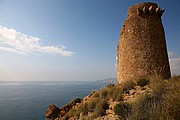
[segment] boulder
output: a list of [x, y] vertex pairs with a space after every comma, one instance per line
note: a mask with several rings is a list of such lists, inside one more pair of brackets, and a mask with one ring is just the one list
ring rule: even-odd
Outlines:
[[51, 104], [47, 107], [50, 108], [46, 111], [45, 116], [46, 114], [46, 120], [52, 120], [58, 117], [59, 113], [59, 108], [56, 106]]

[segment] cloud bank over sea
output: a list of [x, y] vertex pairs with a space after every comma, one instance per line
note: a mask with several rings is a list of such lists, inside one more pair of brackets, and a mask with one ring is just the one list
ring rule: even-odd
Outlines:
[[63, 46], [47, 45], [42, 45], [40, 44], [44, 41], [42, 39], [35, 37], [27, 35], [23, 33], [17, 31], [17, 30], [10, 28], [5, 27], [0, 25], [0, 50], [11, 52], [11, 53], [15, 53], [21, 55], [27, 55], [31, 53], [54, 53], [63, 56], [71, 56], [76, 52], [66, 50], [65, 51], [66, 47], [62, 45]]

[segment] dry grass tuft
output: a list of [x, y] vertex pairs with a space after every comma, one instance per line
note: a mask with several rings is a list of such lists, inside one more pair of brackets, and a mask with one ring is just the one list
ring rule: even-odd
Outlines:
[[151, 76], [150, 79], [150, 86], [151, 92], [147, 92], [147, 94], [140, 96], [136, 101], [132, 108], [131, 114], [128, 116], [128, 120], [139, 120], [143, 119], [148, 120], [179, 120], [180, 118], [180, 88], [180, 76], [177, 76], [172, 78], [168, 80], [163, 80], [161, 77], [157, 76]]

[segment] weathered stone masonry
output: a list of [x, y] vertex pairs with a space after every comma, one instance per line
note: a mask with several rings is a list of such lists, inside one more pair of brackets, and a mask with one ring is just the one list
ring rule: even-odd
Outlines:
[[120, 31], [120, 39], [118, 43], [117, 52], [117, 78], [119, 83], [130, 80], [135, 81], [144, 76], [150, 75], [154, 72], [155, 72], [160, 75], [164, 78], [168, 78], [171, 77], [169, 64], [166, 45], [164, 30], [161, 20], [161, 17], [164, 11], [163, 9], [159, 8], [157, 4], [148, 2], [143, 3], [132, 6], [128, 9], [128, 16], [123, 25]]

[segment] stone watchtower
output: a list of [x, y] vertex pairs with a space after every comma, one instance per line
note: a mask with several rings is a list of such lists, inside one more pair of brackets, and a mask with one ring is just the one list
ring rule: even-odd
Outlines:
[[159, 8], [157, 4], [149, 2], [146, 2], [132, 6], [128, 9], [128, 16], [123, 25], [120, 31], [120, 39], [118, 43], [117, 52], [117, 79], [119, 83], [131, 80], [131, 81], [135, 81], [144, 76], [150, 75], [154, 72], [163, 77], [163, 78], [167, 78], [171, 77], [169, 64], [166, 45], [164, 30], [161, 20], [161, 17], [164, 11], [164, 9]]

